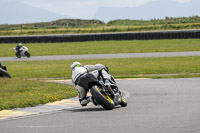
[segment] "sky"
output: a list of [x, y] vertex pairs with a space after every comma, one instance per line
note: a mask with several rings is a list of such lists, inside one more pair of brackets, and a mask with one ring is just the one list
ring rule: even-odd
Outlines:
[[[38, 7], [46, 10], [52, 12], [62, 15], [70, 16], [74, 18], [89, 19], [91, 19], [94, 15], [98, 9], [98, 8], [103, 7], [118, 8], [133, 7], [137, 7], [148, 3], [152, 1], [159, 1], [157, 0], [15, 0], [21, 2], [22, 2], [34, 7]], [[186, 3], [191, 1], [193, 0], [172, 0], [170, 1], [175, 1], [179, 3]]]
[[46, 22], [53, 21], [59, 19], [63, 19], [67, 18], [74, 19], [97, 19], [106, 22], [113, 20], [120, 19], [144, 19], [146, 20], [154, 18], [158, 18], [162, 19], [167, 16], [172, 17], [187, 17], [195, 15], [200, 15], [200, 11], [198, 7], [200, 0], [0, 0], [0, 24], [18, 24], [25, 23], [42, 22]]

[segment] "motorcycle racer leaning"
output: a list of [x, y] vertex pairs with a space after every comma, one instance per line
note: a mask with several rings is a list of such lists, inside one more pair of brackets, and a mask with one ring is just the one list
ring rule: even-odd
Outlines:
[[16, 47], [17, 48], [15, 48], [18, 53], [21, 53], [20, 48], [24, 47], [23, 46], [20, 42]]
[[[80, 103], [82, 106], [86, 106], [89, 102], [91, 102], [95, 105], [99, 105], [98, 104], [95, 99], [91, 96], [87, 96], [87, 90], [82, 87], [78, 85], [77, 86], [78, 78], [81, 76], [86, 73], [91, 72], [91, 73], [95, 71], [96, 70], [100, 71], [101, 70], [106, 69], [104, 70], [108, 71], [108, 68], [105, 66], [101, 64], [92, 65], [88, 65], [82, 66], [80, 62], [73, 62], [71, 66], [72, 76], [72, 83], [77, 90], [79, 94], [79, 99]], [[94, 73], [94, 75], [96, 78], [97, 76], [96, 74], [96, 77]]]

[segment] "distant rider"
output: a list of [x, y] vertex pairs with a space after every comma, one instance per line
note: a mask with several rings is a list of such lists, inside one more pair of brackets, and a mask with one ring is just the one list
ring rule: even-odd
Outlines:
[[20, 49], [24, 46], [20, 43], [15, 47], [17, 48], [15, 48], [18, 53], [21, 53]]
[[107, 69], [107, 70], [109, 69], [105, 66], [101, 64], [92, 65], [88, 65], [82, 66], [81, 63], [77, 62], [73, 62], [71, 66], [72, 76], [72, 83], [77, 90], [79, 94], [79, 99], [80, 103], [82, 106], [86, 106], [89, 102], [91, 102], [95, 105], [99, 105], [98, 104], [94, 99], [93, 97], [89, 96], [87, 96], [87, 92], [86, 89], [82, 88], [81, 86], [77, 85], [78, 79], [81, 76], [85, 73], [91, 72], [97, 70], [99, 71], [103, 69]]

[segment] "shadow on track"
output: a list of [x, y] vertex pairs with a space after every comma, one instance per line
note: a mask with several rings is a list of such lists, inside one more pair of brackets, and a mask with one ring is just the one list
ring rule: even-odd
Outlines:
[[81, 107], [83, 108], [75, 108], [68, 110], [65, 111], [78, 112], [92, 112], [103, 111], [107, 111], [103, 108], [99, 107], [88, 107], [90, 108], [86, 107]]
[[[113, 111], [111, 110], [106, 110], [102, 107], [100, 106], [96, 107], [90, 106], [91, 107], [87, 107], [75, 108], [68, 110], [65, 111], [78, 112], [91, 112], [104, 111]], [[116, 106], [116, 107], [113, 108], [115, 109], [120, 108], [120, 106]]]

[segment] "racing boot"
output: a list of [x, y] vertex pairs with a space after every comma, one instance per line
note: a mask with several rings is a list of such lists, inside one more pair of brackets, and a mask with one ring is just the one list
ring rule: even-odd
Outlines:
[[87, 97], [87, 100], [91, 102], [96, 106], [99, 105], [97, 101], [91, 96]]

